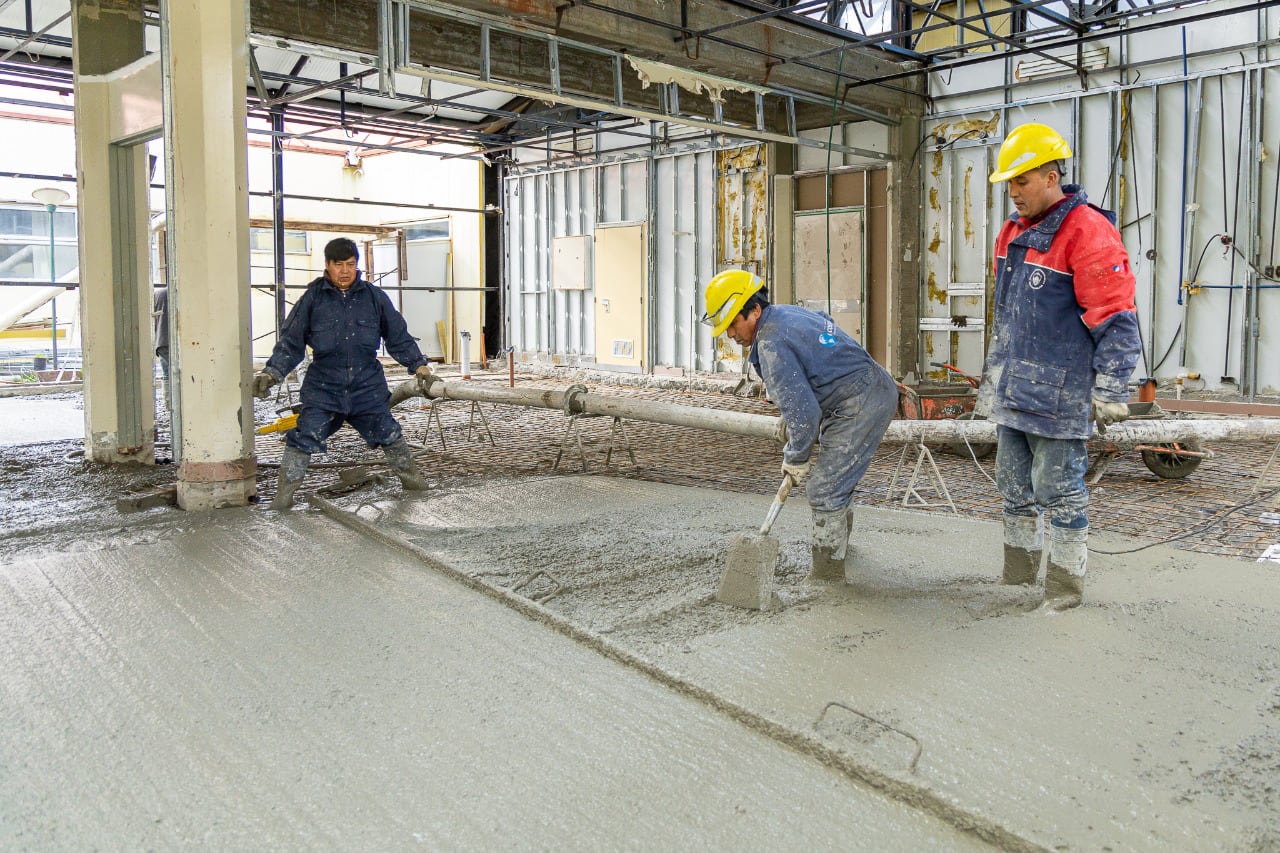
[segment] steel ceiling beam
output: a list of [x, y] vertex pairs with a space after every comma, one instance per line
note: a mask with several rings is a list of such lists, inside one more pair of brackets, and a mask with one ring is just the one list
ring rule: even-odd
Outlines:
[[[428, 19], [417, 4], [382, 0], [383, 14], [395, 16], [392, 26], [379, 28], [392, 33], [396, 40], [391, 50], [381, 52], [393, 65], [383, 73], [384, 80], [392, 71], [482, 87], [645, 120], [674, 123], [741, 137], [835, 150], [875, 159], [889, 159], [886, 153], [833, 144], [798, 136], [795, 120], [796, 103], [802, 96], [750, 85], [744, 98], [734, 91], [739, 82], [700, 74], [700, 82], [712, 87], [723, 87], [724, 102], [711, 100], [711, 115], [694, 114], [682, 109], [679, 101], [694, 99], [675, 83], [664, 83], [652, 94], [646, 94], [627, 65], [629, 57], [619, 52], [550, 35], [525, 31], [433, 8]], [[475, 61], [442, 68], [436, 60], [435, 41], [420, 49], [410, 34], [428, 29], [431, 22], [443, 19], [453, 21], [479, 41], [462, 45]], [[561, 72], [567, 58], [574, 57], [582, 69], [595, 69], [597, 77], [588, 91], [578, 83], [563, 84]], [[537, 70], [528, 64], [524, 73], [510, 73], [504, 64], [497, 67], [489, 59], [514, 53], [536, 57], [543, 63]], [[857, 120], [869, 119], [893, 126], [896, 118], [845, 104], [842, 111]], [[754, 116], [740, 112], [747, 101], [754, 101]], [[739, 112], [731, 120], [727, 104], [739, 106]], [[509, 48], [500, 52], [493, 49], [496, 41]]]
[[1141, 24], [1120, 27], [1109, 27], [1078, 35], [1038, 43], [1036, 48], [1017, 48], [997, 53], [974, 56], [965, 56], [931, 65], [928, 71], [939, 72], [1024, 55], [1042, 50], [1069, 49], [1095, 41], [1120, 37], [1219, 18], [1226, 14], [1247, 14], [1280, 5], [1280, 0], [1263, 0], [1225, 10], [1219, 8], [1191, 15], [1183, 15], [1167, 20], [1146, 10], [1156, 11], [1175, 8], [1185, 8], [1184, 0], [1170, 0], [1144, 8], [1140, 15], [1123, 14], [1105, 19], [1107, 23], [1137, 17], [1152, 17], [1151, 21]]
[[[514, 121], [540, 124], [546, 127], [559, 127], [594, 133], [596, 125], [583, 121], [571, 121], [557, 117], [546, 111], [517, 113], [498, 108], [455, 102], [456, 98], [464, 97], [467, 92], [445, 98], [430, 98], [399, 93], [395, 97], [399, 100], [410, 102], [410, 106], [400, 110], [372, 113], [352, 113], [348, 104], [348, 115], [357, 115], [368, 121], [382, 122], [385, 116], [399, 114], [406, 109], [445, 107], [480, 114], [487, 118], [498, 116]], [[293, 83], [311, 86], [320, 85], [323, 81], [304, 78], [291, 78], [280, 73], [263, 72], [264, 80], [276, 81], [285, 80]], [[484, 138], [483, 131], [452, 120], [435, 119], [460, 131], [480, 134]], [[347, 84], [336, 86], [346, 91], [369, 95], [376, 93]], [[508, 137], [495, 137], [505, 144]], [[412, 131], [412, 127], [401, 124], [407, 131]]]

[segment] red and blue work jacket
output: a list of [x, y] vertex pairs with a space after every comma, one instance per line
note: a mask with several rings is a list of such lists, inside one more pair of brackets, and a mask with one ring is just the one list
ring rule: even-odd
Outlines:
[[995, 243], [995, 280], [993, 324], [979, 395], [979, 411], [998, 423], [1033, 435], [1065, 439], [1089, 438], [1090, 397], [1121, 403], [1129, 399], [1127, 384], [1140, 352], [1135, 302], [1135, 282], [1126, 250], [1114, 223], [1114, 214], [1088, 204], [1086, 194], [1076, 185], [1063, 185], [1067, 197], [1036, 222], [1014, 214], [1005, 223]]

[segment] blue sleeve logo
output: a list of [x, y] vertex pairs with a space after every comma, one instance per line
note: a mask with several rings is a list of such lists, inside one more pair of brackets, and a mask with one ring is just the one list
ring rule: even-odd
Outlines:
[[837, 343], [837, 339], [835, 335], [829, 332], [824, 332], [820, 334], [818, 339], [820, 344], [825, 347], [829, 347], [833, 346]]

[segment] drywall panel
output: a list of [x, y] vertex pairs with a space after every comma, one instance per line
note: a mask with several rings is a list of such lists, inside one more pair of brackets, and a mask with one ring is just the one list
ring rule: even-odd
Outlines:
[[590, 237], [584, 236], [566, 236], [553, 239], [553, 287], [558, 290], [585, 290], [590, 288], [589, 266]]
[[796, 303], [809, 309], [829, 312], [842, 329], [859, 341], [863, 341], [862, 312], [865, 284], [865, 254], [862, 209], [831, 211], [829, 216], [824, 212], [799, 213], [795, 217], [795, 246], [794, 251]]

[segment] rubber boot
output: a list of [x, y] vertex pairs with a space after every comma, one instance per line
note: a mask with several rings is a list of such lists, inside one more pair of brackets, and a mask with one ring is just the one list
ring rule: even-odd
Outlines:
[[1004, 530], [1004, 562], [1001, 583], [1005, 585], [1032, 585], [1036, 582], [1040, 568], [1042, 556], [1042, 535], [1039, 516], [1024, 516], [1005, 514], [1003, 518]]
[[1048, 612], [1057, 612], [1077, 607], [1082, 603], [1084, 580], [1086, 571], [1088, 527], [1073, 529], [1051, 526], [1050, 531], [1044, 597], [1040, 610]]
[[310, 454], [286, 445], [280, 465], [276, 493], [269, 507], [273, 510], [289, 510], [293, 505], [294, 493], [304, 480], [310, 458]]
[[845, 563], [849, 533], [850, 512], [845, 509], [830, 511], [824, 511], [813, 509], [812, 514], [813, 518], [812, 555], [812, 570], [807, 580], [825, 582], [843, 582], [845, 578]]
[[428, 485], [417, 468], [413, 458], [412, 450], [402, 438], [383, 448], [389, 466], [399, 479], [403, 488], [410, 491], [423, 491], [428, 489]]

